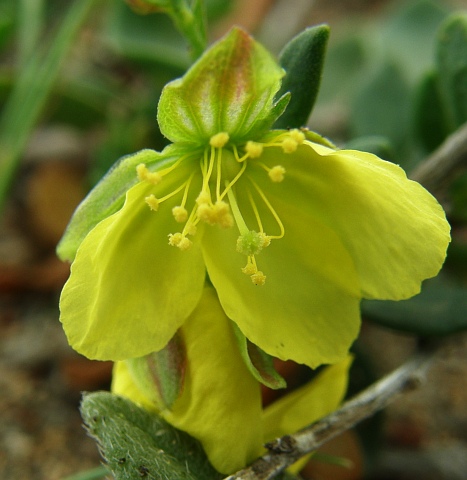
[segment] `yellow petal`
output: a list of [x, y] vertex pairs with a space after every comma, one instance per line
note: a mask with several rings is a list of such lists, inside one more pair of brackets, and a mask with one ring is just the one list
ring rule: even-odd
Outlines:
[[[450, 238], [450, 229], [441, 206], [421, 185], [408, 179], [402, 169], [371, 154], [355, 151], [337, 151], [318, 145], [313, 148], [305, 144], [287, 159], [287, 155], [281, 155], [280, 159], [287, 171], [280, 198], [286, 197], [289, 202], [324, 223], [335, 231], [350, 254], [355, 264], [364, 297], [395, 300], [407, 298], [419, 292], [421, 281], [436, 275], [443, 263]], [[279, 150], [268, 149], [261, 159], [267, 163], [276, 164]], [[273, 204], [276, 199], [269, 197]]]
[[[360, 287], [352, 260], [335, 233], [323, 223], [297, 209], [285, 199], [277, 200], [275, 205], [285, 226], [285, 238], [277, 240], [272, 240], [270, 246], [263, 249], [256, 259], [259, 268], [266, 276], [265, 285], [255, 285], [241, 270], [246, 261], [246, 256], [236, 252], [235, 247], [238, 234], [235, 230], [206, 229], [203, 241], [203, 251], [209, 275], [217, 291], [222, 305], [227, 315], [236, 322], [246, 337], [269, 354], [284, 360], [290, 359], [315, 367], [323, 363], [334, 363], [343, 359], [358, 332], [360, 324], [359, 304], [360, 298]], [[247, 224], [254, 222], [247, 218]]]
[[260, 453], [263, 439], [259, 384], [252, 376], [245, 365], [238, 350], [231, 324], [222, 310], [213, 289], [207, 287], [199, 305], [181, 329], [187, 349], [187, 368], [183, 393], [175, 403], [171, 411], [163, 411], [165, 418], [176, 427], [189, 433], [201, 442], [213, 466], [222, 473], [229, 474], [243, 467]]
[[120, 361], [115, 363], [113, 370], [112, 377], [111, 392], [127, 398], [146, 409], [152, 411], [159, 411], [155, 403], [148, 399], [136, 385], [125, 361]]
[[176, 197], [163, 204], [158, 212], [151, 211], [144, 200], [152, 191], [153, 186], [148, 183], [139, 183], [129, 191], [123, 208], [97, 225], [87, 236], [79, 248], [71, 270], [71, 275], [63, 290], [60, 303], [61, 319], [70, 344], [76, 350], [89, 358], [105, 360], [118, 360], [139, 357], [162, 348], [190, 314], [198, 303], [204, 285], [205, 271], [199, 247], [195, 242], [190, 250], [183, 252], [168, 245], [168, 233], [179, 228], [170, 211], [177, 201]]

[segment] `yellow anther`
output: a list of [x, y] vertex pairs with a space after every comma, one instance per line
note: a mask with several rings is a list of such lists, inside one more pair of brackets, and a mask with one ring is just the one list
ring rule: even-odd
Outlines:
[[198, 218], [202, 221], [209, 224], [210, 225], [214, 225], [216, 224], [215, 215], [216, 217], [213, 206], [206, 203], [201, 203], [198, 207], [196, 213]]
[[222, 201], [217, 201], [214, 206], [214, 215], [215, 221], [220, 227], [225, 228], [231, 228], [234, 224], [234, 220], [232, 215], [230, 212], [230, 207], [226, 202]]
[[251, 275], [250, 277], [254, 285], [261, 286], [265, 284], [266, 278], [262, 271], [257, 271], [257, 272]]
[[172, 213], [174, 217], [177, 222], [182, 223], [186, 221], [188, 217], [188, 213], [186, 209], [184, 207], [180, 206], [176, 206], [172, 208]]
[[305, 140], [305, 134], [301, 131], [297, 129], [292, 129], [294, 130], [290, 130], [289, 134], [292, 139], [296, 141], [298, 145], [302, 145]]
[[240, 269], [245, 274], [250, 276], [256, 273], [257, 271], [257, 267], [253, 264], [250, 262], [248, 262], [246, 266]]
[[197, 205], [208, 204], [211, 202], [211, 198], [210, 194], [206, 191], [201, 191], [196, 200]]
[[288, 136], [281, 142], [281, 146], [285, 154], [286, 153], [291, 153], [295, 152], [298, 146], [298, 142], [294, 139], [292, 137]]
[[157, 211], [159, 207], [159, 200], [154, 196], [156, 195], [152, 194], [146, 197], [145, 196], [145, 201], [152, 211]]
[[147, 181], [152, 184], [156, 185], [159, 184], [162, 179], [162, 176], [157, 172], [150, 172], [147, 168], [145, 164], [139, 164], [136, 168], [137, 175], [139, 180], [142, 181]]
[[211, 137], [209, 142], [212, 147], [217, 148], [222, 148], [227, 144], [229, 140], [229, 136], [228, 133], [224, 132], [219, 132]]
[[200, 220], [212, 226], [217, 225], [223, 228], [228, 228], [234, 226], [234, 220], [230, 212], [230, 207], [226, 202], [222, 201], [217, 201], [214, 205], [205, 203], [199, 204], [197, 211], [197, 215]]
[[144, 181], [148, 172], [148, 170], [145, 164], [141, 163], [142, 164], [137, 165], [136, 170], [138, 179], [141, 181]]
[[279, 165], [276, 165], [269, 170], [268, 174], [272, 182], [279, 183], [283, 181], [285, 172], [286, 172], [285, 168]]
[[178, 232], [174, 234], [169, 234], [169, 245], [177, 247], [181, 250], [184, 251], [188, 250], [192, 245], [192, 242], [181, 233], [179, 232]]
[[250, 158], [256, 158], [260, 157], [263, 151], [263, 145], [259, 143], [251, 141], [248, 141], [245, 147], [245, 150], [247, 154], [248, 154]]
[[261, 240], [261, 247], [264, 248], [268, 247], [270, 245], [271, 241], [271, 237], [267, 236], [264, 232], [262, 232], [258, 234], [260, 236]]
[[181, 251], [185, 251], [191, 248], [193, 242], [186, 237], [183, 237], [182, 239], [177, 246]]
[[191, 223], [189, 223], [189, 224], [185, 226], [185, 230], [187, 234], [194, 236], [196, 234], [197, 228], [195, 224]]

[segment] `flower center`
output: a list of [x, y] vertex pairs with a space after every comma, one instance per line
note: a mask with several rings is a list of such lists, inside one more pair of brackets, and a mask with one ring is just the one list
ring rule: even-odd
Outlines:
[[[188, 179], [171, 192], [158, 199], [153, 193], [144, 199], [151, 210], [157, 211], [162, 203], [177, 194], [180, 198], [180, 203], [171, 210], [175, 221], [184, 225], [181, 231], [169, 234], [168, 239], [169, 245], [177, 247], [182, 251], [187, 250], [193, 245], [190, 238], [195, 235], [199, 222], [222, 228], [230, 228], [236, 225], [240, 234], [237, 241], [237, 251], [247, 256], [247, 264], [242, 269], [243, 273], [248, 274], [255, 285], [263, 285], [267, 277], [257, 267], [256, 256], [270, 244], [271, 240], [283, 238], [285, 232], [282, 222], [265, 194], [254, 180], [257, 169], [248, 168], [250, 162], [258, 166], [267, 173], [272, 182], [280, 184], [284, 179], [287, 170], [281, 165], [269, 166], [260, 161], [265, 148], [281, 148], [283, 153], [290, 154], [306, 141], [304, 133], [297, 130], [279, 133], [267, 142], [256, 142], [250, 141], [239, 147], [230, 143], [229, 133], [221, 132], [211, 137], [209, 144], [197, 157], [192, 154], [183, 156], [166, 169], [151, 171], [143, 163], [137, 166], [137, 174], [140, 181], [145, 181], [156, 186], [183, 162], [199, 160], [199, 167], [194, 168]], [[256, 221], [255, 229], [251, 229], [247, 224], [239, 206], [236, 192], [242, 195], [250, 206]], [[194, 176], [201, 174], [201, 189], [192, 205], [187, 205]], [[262, 217], [264, 213], [276, 223], [278, 231], [276, 235], [268, 235], [264, 232]], [[241, 189], [234, 188], [242, 177], [248, 178]]]

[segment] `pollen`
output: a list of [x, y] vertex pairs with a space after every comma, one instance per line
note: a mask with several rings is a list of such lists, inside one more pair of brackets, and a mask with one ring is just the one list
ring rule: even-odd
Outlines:
[[281, 142], [281, 146], [285, 154], [286, 153], [292, 153], [296, 151], [298, 146], [298, 142], [293, 138], [289, 136], [288, 136]]
[[249, 261], [245, 267], [241, 268], [241, 271], [245, 274], [250, 276], [254, 274], [258, 271], [255, 265]]
[[211, 197], [209, 193], [205, 191], [201, 191], [196, 200], [197, 205], [208, 204], [211, 202]]
[[264, 275], [262, 271], [257, 271], [257, 272], [251, 275], [250, 277], [254, 285], [261, 286], [265, 284], [266, 280], [266, 276]]
[[217, 148], [222, 148], [227, 144], [229, 140], [229, 136], [228, 133], [224, 132], [219, 132], [211, 137], [209, 142], [212, 147]]
[[302, 145], [305, 140], [305, 134], [301, 131], [297, 129], [294, 129], [289, 132], [290, 137], [297, 142], [298, 145]]
[[217, 201], [214, 205], [210, 205], [206, 203], [202, 203], [198, 206], [197, 213], [198, 218], [202, 221], [212, 226], [217, 225], [223, 228], [231, 228], [234, 224], [234, 220], [230, 212], [230, 207], [226, 202], [222, 201]]
[[230, 212], [230, 207], [226, 202], [222, 201], [217, 201], [214, 206], [214, 211], [215, 223], [222, 228], [231, 228], [234, 224], [234, 220]]
[[186, 236], [179, 232], [178, 232], [174, 234], [169, 234], [169, 245], [177, 247], [181, 250], [184, 251], [188, 250], [192, 245], [192, 243]]
[[186, 221], [188, 217], [188, 213], [186, 209], [184, 207], [180, 206], [176, 206], [172, 208], [172, 213], [175, 219], [178, 223], [182, 223]]
[[248, 141], [245, 147], [245, 150], [247, 154], [248, 154], [250, 158], [256, 158], [260, 157], [263, 151], [263, 145], [259, 143], [251, 141]]
[[284, 175], [286, 171], [284, 167], [278, 165], [273, 167], [269, 170], [268, 175], [270, 178], [272, 182], [279, 183], [283, 181], [284, 179]]
[[162, 176], [157, 172], [153, 172], [149, 171], [145, 164], [139, 164], [136, 168], [137, 175], [139, 180], [142, 181], [146, 181], [154, 185], [156, 185], [160, 183], [162, 179]]
[[151, 210], [156, 211], [158, 210], [159, 206], [159, 200], [154, 196], [156, 195], [152, 194], [146, 197], [145, 196], [145, 201]]

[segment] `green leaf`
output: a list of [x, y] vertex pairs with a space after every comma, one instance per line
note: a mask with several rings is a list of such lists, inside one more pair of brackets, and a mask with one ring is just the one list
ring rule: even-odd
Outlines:
[[449, 114], [450, 128], [453, 131], [467, 120], [467, 14], [458, 13], [453, 15], [447, 19], [440, 29], [437, 48], [437, 66], [440, 79], [441, 93]]
[[116, 480], [139, 480], [143, 478], [149, 480], [214, 480], [221, 477], [211, 466], [198, 443], [186, 434], [175, 429], [158, 416], [150, 413], [121, 397], [105, 392], [99, 392], [84, 395], [81, 405], [81, 413], [90, 433], [98, 442], [100, 450]]
[[420, 294], [408, 300], [396, 302], [388, 301], [364, 300], [362, 304], [362, 311], [367, 320], [395, 329], [421, 335], [447, 335], [467, 329], [467, 289], [441, 273], [438, 277], [426, 281]]
[[400, 69], [396, 64], [388, 62], [362, 85], [360, 93], [356, 97], [352, 108], [351, 119], [354, 136], [383, 136], [388, 138], [396, 150], [400, 150], [407, 142], [410, 132], [409, 120], [410, 116], [410, 89]]
[[415, 131], [426, 151], [431, 152], [441, 144], [448, 134], [449, 130], [446, 119], [446, 110], [440, 94], [439, 79], [437, 72], [429, 72], [423, 79], [416, 92], [415, 105], [415, 114], [414, 118], [415, 126]]
[[287, 95], [274, 104], [274, 96], [279, 89], [283, 71], [268, 52], [245, 32], [238, 28], [234, 28], [224, 37], [210, 48], [188, 71], [183, 78], [171, 82], [164, 88], [159, 102], [158, 117], [161, 132], [173, 142], [181, 142], [196, 145], [208, 145], [211, 137], [221, 132], [228, 133], [231, 140], [238, 143], [256, 138], [267, 132], [286, 106]]
[[326, 25], [319, 25], [305, 30], [290, 41], [284, 48], [280, 55], [279, 62], [286, 72], [278, 97], [288, 92], [292, 93], [290, 102], [285, 112], [275, 123], [274, 128], [297, 128], [305, 125], [311, 112], [318, 94], [321, 80], [326, 48], [330, 32], [330, 28]]
[[269, 355], [247, 339], [243, 334], [236, 324], [232, 322], [233, 329], [238, 343], [240, 352], [244, 361], [251, 373], [259, 382], [272, 389], [285, 388], [287, 385], [285, 379], [274, 369], [274, 357]]
[[58, 77], [62, 64], [75, 40], [76, 35], [95, 3], [90, 0], [76, 0], [69, 8], [65, 16], [61, 21], [59, 29], [52, 39], [50, 49], [43, 55], [38, 54], [31, 56], [17, 78], [14, 87], [1, 112], [0, 121], [0, 210], [1, 210], [11, 182], [18, 167], [20, 158], [25, 149], [29, 136], [39, 117]]

